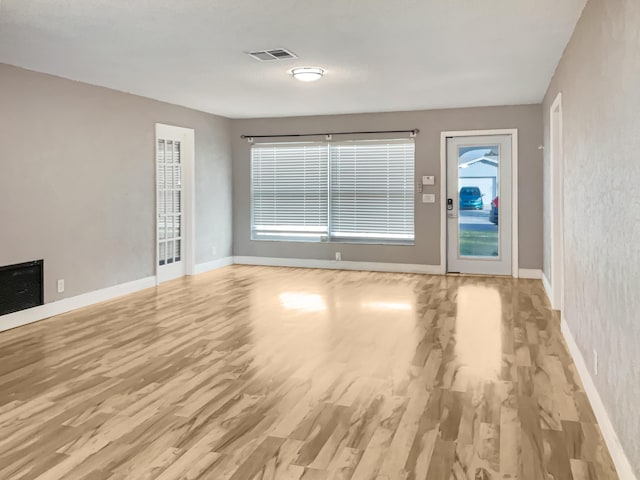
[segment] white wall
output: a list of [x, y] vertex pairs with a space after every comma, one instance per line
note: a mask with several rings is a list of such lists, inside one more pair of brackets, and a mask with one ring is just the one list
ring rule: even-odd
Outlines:
[[[564, 136], [564, 222], [565, 318], [588, 366], [593, 366], [594, 351], [598, 351], [600, 372], [593, 379], [636, 474], [640, 474], [640, 416], [637, 411], [640, 398], [640, 260], [640, 96], [640, 2], [636, 0], [590, 0], [559, 65], [544, 101], [545, 135], [545, 198], [549, 198], [550, 187], [549, 180], [549, 110], [558, 92], [562, 92]], [[550, 233], [545, 228], [545, 273], [550, 276]], [[548, 200], [545, 204], [545, 225], [549, 228], [551, 216]]]
[[423, 175], [436, 175], [435, 187], [425, 187], [425, 193], [435, 193], [438, 200], [444, 172], [440, 172], [440, 139], [442, 131], [519, 128], [519, 194], [520, 216], [519, 247], [521, 268], [542, 269], [542, 154], [538, 148], [542, 142], [541, 105], [519, 106], [494, 107], [347, 115], [232, 120], [234, 203], [234, 255], [302, 259], [333, 260], [337, 251], [341, 251], [343, 261], [378, 262], [427, 265], [440, 265], [440, 204], [422, 204], [416, 192], [415, 216], [416, 230], [415, 246], [371, 245], [320, 243], [253, 241], [250, 237], [251, 204], [250, 199], [250, 144], [240, 138], [240, 134], [282, 134], [293, 133], [420, 129], [416, 142], [416, 179]]
[[[49, 302], [154, 275], [155, 268], [155, 122], [195, 128], [196, 222], [196, 264], [213, 260], [212, 246], [216, 246], [217, 257], [231, 256], [231, 176], [230, 121], [224, 118], [128, 94], [0, 64], [0, 181], [1, 203], [0, 266], [43, 258], [45, 262], [45, 301]], [[55, 287], [57, 279], [65, 279], [66, 292], [58, 294]]]

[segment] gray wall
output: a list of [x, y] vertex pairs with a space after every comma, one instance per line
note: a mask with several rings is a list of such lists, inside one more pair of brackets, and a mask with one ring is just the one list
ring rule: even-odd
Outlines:
[[341, 251], [343, 260], [436, 265], [440, 265], [440, 205], [416, 203], [416, 246], [394, 246], [252, 241], [250, 235], [250, 144], [239, 138], [241, 134], [278, 134], [341, 131], [421, 129], [416, 141], [416, 178], [425, 175], [437, 175], [436, 187], [424, 191], [439, 194], [444, 174], [440, 170], [440, 135], [442, 131], [512, 128], [519, 128], [519, 180], [520, 226], [519, 230], [520, 268], [542, 269], [542, 154], [538, 148], [543, 142], [541, 110], [539, 105], [458, 109], [372, 114], [232, 120], [234, 220], [234, 254], [240, 256], [282, 257], [312, 259], [335, 259], [334, 252]]
[[[150, 276], [155, 272], [155, 167], [154, 162], [155, 122], [195, 128], [196, 147], [196, 264], [213, 260], [212, 246], [216, 245], [218, 258], [231, 255], [231, 182], [230, 121], [224, 118], [144, 98], [0, 64], [0, 190], [2, 197], [0, 204], [0, 265], [45, 258], [45, 296], [47, 302]], [[66, 290], [63, 294], [56, 293], [56, 280], [65, 278]]]
[[[640, 249], [637, 242], [640, 237], [640, 90], [640, 3], [636, 0], [590, 0], [560, 63], [544, 101], [546, 150], [545, 165], [549, 168], [549, 109], [558, 92], [563, 93], [565, 168], [564, 180], [565, 280], [565, 317], [588, 365], [592, 366], [593, 350], [598, 350], [600, 373], [593, 378], [636, 474], [640, 474], [640, 416], [637, 409], [640, 396]], [[551, 243], [547, 233], [545, 243]], [[545, 268], [551, 263], [547, 257]], [[548, 196], [549, 184], [544, 189]]]

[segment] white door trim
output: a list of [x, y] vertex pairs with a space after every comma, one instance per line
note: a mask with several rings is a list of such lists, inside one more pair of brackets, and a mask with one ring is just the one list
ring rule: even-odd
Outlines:
[[[563, 255], [564, 246], [563, 241], [564, 237], [563, 220], [563, 199], [564, 191], [563, 187], [564, 171], [563, 130], [563, 116], [562, 93], [558, 93], [550, 109], [550, 193], [551, 215], [550, 229], [551, 241], [551, 301], [553, 309], [562, 311], [564, 307], [564, 278]], [[558, 146], [557, 153], [555, 148], [556, 140]], [[558, 138], [556, 139], [556, 128], [557, 126]]]
[[[183, 139], [181, 154], [183, 165], [183, 199], [184, 239], [183, 237], [185, 270], [186, 275], [195, 275], [195, 133], [193, 129], [157, 123], [155, 127], [154, 166], [154, 171], [157, 171], [156, 164], [157, 160], [156, 151], [158, 138], [181, 136]], [[156, 283], [160, 284], [158, 249], [158, 203], [156, 198], [154, 211], [155, 215], [155, 265]], [[157, 180], [154, 175], [154, 187], [157, 195]]]
[[441, 132], [441, 176], [440, 193], [441, 223], [440, 227], [441, 233], [440, 243], [441, 247], [440, 255], [441, 259], [440, 268], [443, 274], [447, 272], [447, 221], [446, 202], [447, 194], [446, 190], [447, 184], [446, 180], [447, 164], [447, 138], [460, 137], [494, 135], [510, 135], [512, 138], [512, 277], [519, 278], [518, 231], [519, 233], [518, 219], [518, 129], [496, 129], [491, 130], [449, 131]]

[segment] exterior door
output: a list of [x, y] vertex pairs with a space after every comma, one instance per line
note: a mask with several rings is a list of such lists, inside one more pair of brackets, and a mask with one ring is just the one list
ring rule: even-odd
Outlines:
[[185, 251], [186, 247], [185, 236], [186, 230], [185, 222], [186, 218], [185, 211], [185, 140], [180, 131], [169, 126], [157, 125], [156, 130], [156, 189], [157, 211], [157, 279], [158, 283], [186, 275]]
[[453, 137], [447, 138], [447, 271], [459, 273], [497, 275], [512, 275], [512, 135], [487, 135], [485, 136]]

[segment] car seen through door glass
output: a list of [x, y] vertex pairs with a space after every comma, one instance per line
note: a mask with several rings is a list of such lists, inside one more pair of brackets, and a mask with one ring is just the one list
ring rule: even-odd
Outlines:
[[482, 210], [483, 208], [483, 196], [479, 187], [474, 186], [470, 186], [461, 188], [459, 194], [459, 210], [465, 210], [469, 209]]

